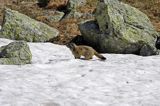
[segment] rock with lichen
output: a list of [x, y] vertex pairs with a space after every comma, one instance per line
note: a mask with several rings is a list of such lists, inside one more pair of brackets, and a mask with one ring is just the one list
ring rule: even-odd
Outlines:
[[18, 65], [27, 64], [31, 63], [32, 55], [30, 50], [29, 47], [25, 41], [20, 41], [16, 42], [13, 42], [8, 44], [8, 45], [0, 47], [0, 64], [11, 65]]
[[80, 26], [80, 30], [84, 38], [91, 46], [95, 47], [98, 51], [102, 52], [115, 53], [119, 53], [136, 54], [145, 56], [154, 55], [158, 54], [155, 44], [158, 34], [155, 30], [148, 17], [143, 13], [137, 9], [127, 4], [122, 3], [117, 0], [103, 0], [98, 3], [95, 14], [96, 21], [88, 21], [83, 23], [78, 26]]
[[54, 38], [58, 36], [59, 35], [59, 31], [58, 30], [47, 25], [43, 23], [30, 18], [30, 17], [27, 16], [16, 11], [6, 8], [5, 11], [4, 20], [3, 18], [2, 28], [1, 32], [0, 37], [5, 38], [16, 40], [22, 40], [30, 42], [42, 42], [49, 41], [49, 40]]

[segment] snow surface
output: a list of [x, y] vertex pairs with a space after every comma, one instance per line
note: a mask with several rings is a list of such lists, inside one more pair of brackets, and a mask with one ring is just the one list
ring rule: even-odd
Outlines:
[[[28, 43], [30, 47], [33, 57], [32, 64], [22, 66], [6, 65], [0, 65], [0, 106], [160, 106], [160, 55], [156, 56], [144, 57], [133, 55], [111, 54], [103, 54], [108, 59], [105, 61], [101, 61], [95, 57], [91, 60], [88, 61], [84, 60], [74, 59], [70, 51], [67, 47], [53, 44], [49, 43]], [[4, 39], [0, 38], [0, 46], [8, 44], [11, 40]]]

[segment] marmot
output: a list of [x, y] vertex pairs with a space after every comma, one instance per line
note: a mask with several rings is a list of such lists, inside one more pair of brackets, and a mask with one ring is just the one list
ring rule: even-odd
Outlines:
[[91, 47], [83, 45], [77, 45], [73, 43], [68, 43], [66, 46], [71, 50], [73, 55], [74, 55], [75, 59], [80, 59], [82, 55], [83, 57], [84, 55], [85, 60], [87, 60], [92, 59], [93, 55], [94, 55], [102, 60], [106, 60], [106, 58], [97, 52]]

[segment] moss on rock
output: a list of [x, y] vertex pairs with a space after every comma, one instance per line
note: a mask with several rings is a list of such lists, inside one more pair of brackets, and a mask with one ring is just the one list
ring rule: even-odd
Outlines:
[[52, 28], [45, 24], [37, 21], [33, 19], [32, 19], [25, 15], [13, 10], [7, 8], [5, 9], [5, 13], [4, 20], [2, 26], [2, 31], [0, 37], [11, 39], [18, 40], [24, 40], [30, 42], [43, 42], [48, 41], [53, 38], [58, 36], [59, 35], [59, 31], [56, 29]]
[[95, 15], [96, 19], [96, 21], [91, 21], [85, 22], [79, 25], [80, 29], [81, 32], [84, 38], [90, 45], [95, 47], [98, 51], [102, 52], [113, 53], [130, 53], [137, 54], [145, 56], [158, 54], [156, 49], [155, 46], [156, 39], [158, 35], [158, 34], [155, 30], [148, 17], [143, 13], [137, 9], [128, 5], [118, 1], [119, 0], [103, 0], [105, 1], [100, 1], [97, 6]]
[[27, 64], [31, 63], [32, 55], [30, 50], [29, 47], [25, 41], [20, 41], [18, 42], [13, 42], [5, 46], [0, 47], [0, 64], [14, 65], [18, 65]]

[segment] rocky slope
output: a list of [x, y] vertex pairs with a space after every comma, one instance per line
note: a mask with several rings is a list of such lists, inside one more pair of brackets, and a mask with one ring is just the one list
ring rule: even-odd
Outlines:
[[[95, 9], [97, 2], [97, 0], [85, 0], [81, 1], [71, 0], [71, 2], [77, 4], [75, 5], [68, 6], [71, 8], [66, 7], [69, 9], [73, 9], [74, 7], [77, 12], [74, 12], [72, 11], [70, 18], [67, 18], [62, 20], [58, 22], [50, 22], [50, 17], [45, 17], [49, 15], [58, 14], [54, 12], [53, 11], [52, 9], [51, 12], [47, 12], [51, 10], [45, 10], [47, 9], [41, 8], [36, 4], [37, 2], [37, 0], [19, 0], [22, 2], [20, 3], [13, 2], [9, 0], [1, 0], [0, 3], [0, 23], [2, 23], [2, 12], [4, 5], [6, 5], [11, 8], [16, 10], [29, 16], [32, 18], [36, 19], [48, 24], [49, 25], [55, 27], [60, 30], [60, 34], [61, 36], [55, 39], [54, 38], [54, 43], [64, 44], [69, 41], [75, 36], [80, 34], [77, 24], [81, 21], [85, 19], [92, 19], [93, 17], [91, 14]], [[160, 25], [159, 0], [151, 0], [153, 1], [148, 0], [144, 0], [140, 1], [136, 0], [121, 0], [124, 2], [128, 3], [133, 6], [136, 7], [147, 14], [150, 18], [157, 31], [160, 31]], [[63, 8], [59, 10], [63, 12], [67, 12], [66, 10], [64, 11], [65, 8]], [[83, 5], [79, 5], [81, 2]], [[72, 14], [78, 14], [76, 15], [72, 16], [74, 15]], [[77, 6], [77, 7], [76, 8], [73, 6]], [[18, 0], [13, 0], [16, 1]], [[45, 14], [48, 13], [50, 14]]]

